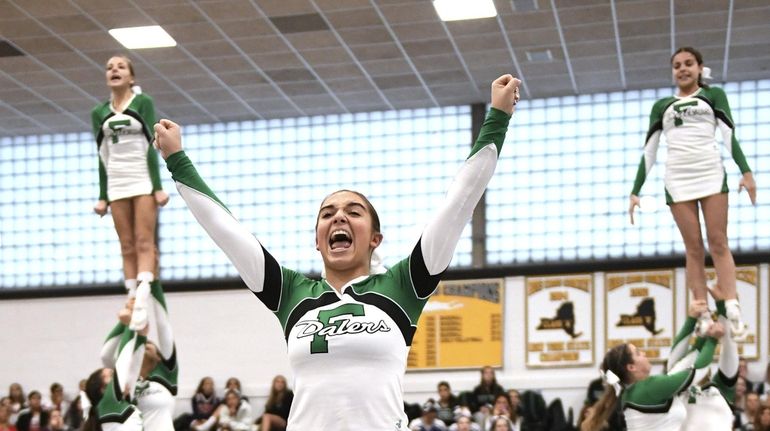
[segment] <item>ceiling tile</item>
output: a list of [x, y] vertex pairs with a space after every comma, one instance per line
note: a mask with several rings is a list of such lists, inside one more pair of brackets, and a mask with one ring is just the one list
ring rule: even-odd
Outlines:
[[375, 60], [362, 62], [362, 65], [367, 72], [372, 76], [390, 75], [399, 74], [412, 73], [412, 68], [406, 60], [402, 59], [389, 59], [385, 60]]
[[319, 77], [324, 80], [333, 79], [362, 77], [363, 75], [359, 67], [351, 64], [336, 64], [334, 65], [323, 65], [314, 67], [314, 70]]
[[322, 65], [343, 64], [349, 64], [351, 57], [342, 47], [338, 48], [328, 48], [309, 51], [303, 51], [302, 56], [308, 63], [314, 67]]
[[642, 1], [619, 1], [615, 3], [617, 15], [619, 21], [633, 21], [660, 18], [669, 19], [670, 15], [670, 0], [646, 0]]
[[298, 68], [305, 68], [299, 57], [294, 53], [289, 52], [287, 53], [280, 53], [256, 54], [251, 56], [252, 60], [262, 69], [275, 69]]
[[396, 25], [392, 26], [392, 29], [399, 39], [404, 42], [428, 39], [439, 39], [448, 37], [444, 28], [438, 23], [420, 23], [418, 24], [410, 24]]
[[449, 70], [461, 68], [462, 64], [458, 57], [453, 52], [441, 55], [425, 56], [420, 56], [412, 57], [412, 61], [420, 72], [424, 72], [438, 70]]
[[498, 32], [497, 34], [486, 34], [469, 37], [457, 37], [453, 39], [460, 51], [471, 51], [497, 49], [507, 49], [507, 45], [505, 41]]
[[330, 12], [325, 15], [334, 28], [339, 29], [362, 27], [377, 27], [383, 25], [382, 21], [374, 10], [369, 8], [367, 9], [361, 9], [331, 12]]
[[346, 92], [367, 91], [372, 89], [373, 85], [367, 79], [363, 78], [353, 79], [331, 80], [326, 81], [327, 86], [336, 93], [339, 92]]
[[315, 78], [309, 70], [302, 68], [289, 68], [291, 69], [269, 70], [265, 70], [265, 72], [273, 81], [278, 82], [312, 81], [315, 81]]
[[345, 42], [347, 44], [351, 46], [356, 45], [387, 43], [391, 43], [394, 41], [389, 32], [383, 27], [377, 27], [373, 28], [363, 28], [343, 29], [339, 31], [339, 34]]
[[212, 26], [207, 23], [196, 23], [192, 24], [173, 24], [164, 26], [164, 28], [178, 44], [199, 43], [222, 39], [221, 34]]
[[433, 5], [429, 2], [421, 2], [417, 3], [413, 2], [408, 4], [394, 5], [380, 5], [379, 8], [383, 15], [389, 23], [395, 24], [399, 24], [421, 22], [435, 22], [437, 19], [437, 14]]
[[38, 37], [43, 37], [50, 36], [50, 32], [32, 20], [25, 20], [21, 19], [17, 20], [12, 20], [4, 19], [0, 21], [0, 29], [2, 29], [2, 37], [9, 40], [14, 40], [15, 38]]
[[[276, 88], [268, 84], [248, 84], [250, 85], [234, 86], [232, 87], [244, 100], [251, 101], [259, 99], [282, 98], [283, 97]], [[285, 98], [283, 103], [286, 103]]]
[[435, 40], [417, 41], [407, 42], [403, 43], [404, 49], [409, 56], [412, 57], [420, 55], [435, 55], [452, 53], [454, 50], [448, 39], [437, 39]]
[[418, 86], [422, 85], [418, 78], [413, 74], [404, 74], [402, 75], [397, 75], [374, 77], [373, 79], [379, 89], [393, 89], [405, 87]]
[[157, 24], [162, 25], [185, 23], [195, 23], [204, 22], [205, 18], [192, 6], [183, 3], [173, 4], [166, 2], [152, 2], [152, 6], [146, 6], [142, 8]]
[[297, 34], [293, 34], [285, 35], [293, 47], [300, 51], [307, 50], [335, 47], [339, 47], [341, 46], [336, 37], [329, 31], [326, 30], [322, 31], [312, 32]]
[[261, 37], [258, 37], [242, 39], [235, 39], [234, 42], [241, 50], [248, 54], [281, 53], [285, 53], [288, 49], [286, 44], [278, 36], [265, 36]]
[[285, 34], [289, 34], [313, 32], [325, 30], [329, 28], [325, 20], [318, 13], [310, 13], [308, 14], [282, 16], [271, 16], [270, 20], [281, 33]]
[[260, 19], [262, 16], [254, 6], [247, 0], [225, 0], [213, 2], [202, 2], [198, 3], [199, 6], [207, 16], [217, 22], [233, 20], [253, 20]]
[[290, 96], [312, 95], [323, 94], [328, 94], [327, 90], [317, 81], [309, 81], [307, 82], [298, 82], [282, 83], [281, 88], [283, 92]]
[[584, 25], [588, 23], [592, 24], [609, 23], [611, 26], [612, 20], [611, 6], [607, 1], [602, 4], [598, 5], [584, 6], [574, 5], [574, 7], [564, 8], [557, 8], [559, 19], [562, 26], [569, 26]]
[[259, 0], [258, 4], [265, 14], [269, 16], [279, 16], [303, 14], [315, 12], [311, 4], [307, 1], [297, 1], [275, 0]]
[[78, 14], [72, 15], [46, 17], [40, 19], [40, 22], [46, 27], [56, 33], [62, 34], [71, 33], [94, 32], [100, 32], [100, 28], [90, 19]]
[[359, 61], [379, 60], [388, 59], [396, 59], [403, 58], [403, 55], [395, 43], [387, 43], [383, 44], [375, 44], [355, 47], [351, 47], [351, 50]]

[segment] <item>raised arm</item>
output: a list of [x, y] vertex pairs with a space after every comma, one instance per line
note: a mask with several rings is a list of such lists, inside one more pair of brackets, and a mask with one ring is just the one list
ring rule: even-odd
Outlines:
[[[504, 75], [492, 82], [492, 107], [489, 112], [469, 156], [456, 175], [447, 193], [446, 197], [433, 218], [426, 226], [419, 241], [420, 250], [428, 276], [435, 276], [446, 270], [454, 253], [456, 245], [465, 226], [470, 219], [474, 210], [494, 172], [507, 129], [509, 120], [513, 112], [515, 102], [518, 98], [518, 87], [521, 81], [510, 75]], [[422, 297], [429, 295], [435, 288], [435, 284], [421, 286], [423, 291], [417, 294]]]
[[[229, 211], [202, 179], [189, 159], [182, 149], [180, 127], [169, 120], [161, 120], [155, 126], [156, 142], [180, 193], [195, 218], [217, 245], [227, 255], [250, 290], [256, 293], [263, 292], [266, 280], [266, 254], [270, 266], [269, 273], [274, 275], [277, 264], [266, 252], [258, 241]], [[277, 281], [279, 289], [281, 281]]]
[[695, 329], [698, 317], [707, 310], [709, 304], [704, 300], [692, 300], [688, 307], [688, 314], [686, 319], [680, 330], [674, 339], [667, 363], [666, 370], [673, 370], [678, 362], [686, 357], [692, 350], [689, 341]]

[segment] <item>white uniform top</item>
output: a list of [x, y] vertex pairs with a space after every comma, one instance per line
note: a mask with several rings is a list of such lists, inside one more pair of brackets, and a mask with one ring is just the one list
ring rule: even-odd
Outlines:
[[135, 402], [143, 417], [145, 431], [174, 431], [173, 422], [173, 416], [175, 408], [175, 401], [174, 397], [165, 386], [153, 381], [140, 380], [137, 384], [135, 395]]
[[690, 96], [680, 97], [665, 110], [663, 117], [663, 129], [668, 147], [668, 157], [666, 162], [665, 185], [674, 202], [687, 201], [718, 193], [722, 190], [725, 175], [719, 146], [715, 138], [717, 123], [714, 111], [710, 105], [701, 98], [694, 97], [701, 90]]
[[733, 414], [731, 409], [724, 397], [716, 387], [712, 386], [702, 390], [699, 387], [695, 386], [690, 389], [695, 392], [691, 394], [687, 392], [681, 394], [680, 397], [686, 408], [687, 414], [686, 420], [682, 425], [680, 431], [716, 431], [731, 430], [733, 425]]
[[149, 428], [144, 428], [142, 417], [141, 413], [135, 409], [131, 415], [123, 423], [115, 422], [106, 422], [101, 424], [102, 431], [142, 431], [149, 430]]
[[[151, 194], [153, 189], [147, 163], [148, 142], [143, 130], [143, 125], [136, 117], [116, 111], [110, 104], [113, 115], [102, 124], [101, 129], [104, 135], [103, 142], [99, 149], [99, 153], [107, 173], [107, 190], [110, 201], [136, 196]], [[134, 94], [128, 104], [137, 96]]]
[[674, 397], [670, 408], [667, 412], [659, 413], [645, 413], [632, 409], [625, 409], [624, 414], [628, 431], [679, 431], [681, 425], [685, 419], [687, 414], [686, 408], [680, 397]]

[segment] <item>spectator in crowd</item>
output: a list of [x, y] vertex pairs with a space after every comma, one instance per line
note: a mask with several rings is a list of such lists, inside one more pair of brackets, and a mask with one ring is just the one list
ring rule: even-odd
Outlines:
[[291, 406], [294, 396], [293, 392], [288, 388], [286, 379], [283, 375], [278, 375], [273, 379], [269, 396], [265, 406], [265, 411], [261, 418], [261, 431], [282, 431], [286, 429], [288, 419]]
[[8, 397], [11, 399], [11, 408], [10, 423], [15, 424], [17, 419], [18, 415], [22, 409], [26, 408], [26, 400], [22, 386], [18, 383], [12, 383], [9, 387]]
[[766, 401], [770, 392], [770, 361], [766, 368], [766, 372], [763, 381], [758, 383], [754, 387], [754, 391], [758, 393], [761, 400]]
[[481, 427], [479, 425], [472, 421], [470, 414], [466, 415], [460, 415], [455, 417], [455, 422], [448, 429], [448, 431], [481, 431]]
[[521, 396], [519, 391], [515, 389], [508, 389], [507, 393], [511, 408], [511, 412], [517, 416], [521, 416]]
[[447, 426], [443, 421], [437, 418], [437, 414], [438, 410], [434, 401], [431, 399], [423, 405], [423, 412], [422, 416], [412, 421], [409, 425], [409, 429], [413, 431], [447, 431]]
[[436, 405], [437, 409], [437, 415], [438, 419], [442, 420], [446, 425], [451, 426], [454, 422], [455, 409], [460, 405], [459, 400], [456, 396], [452, 394], [450, 385], [447, 381], [442, 381], [437, 384], [438, 394], [438, 400]]
[[752, 430], [755, 424], [755, 418], [760, 409], [761, 404], [758, 393], [750, 392], [746, 394], [744, 404], [742, 408], [735, 407], [735, 415], [734, 428], [745, 430]]
[[216, 422], [216, 418], [214, 414], [222, 401], [216, 396], [214, 382], [211, 377], [205, 377], [200, 380], [195, 393], [191, 400], [192, 410], [189, 428], [195, 431], [207, 431], [211, 429]]
[[240, 393], [234, 389], [230, 389], [225, 393], [224, 402], [215, 413], [218, 419], [217, 430], [224, 431], [248, 431], [252, 429], [254, 421], [252, 415], [251, 407], [248, 401], [243, 400]]
[[499, 418], [504, 418], [518, 429], [521, 424], [521, 419], [517, 413], [513, 411], [510, 401], [506, 393], [503, 393], [496, 396], [495, 401], [492, 408], [491, 415], [488, 417], [484, 427], [485, 430], [496, 430], [496, 426]]
[[[17, 431], [16, 427], [10, 423], [10, 412], [11, 410], [10, 406], [2, 403], [0, 403], [0, 431]], [[10, 401], [10, 398], [4, 398], [4, 400], [7, 399]]]
[[50, 415], [48, 427], [48, 431], [73, 431], [73, 429], [65, 423], [64, 418], [60, 410], [56, 409], [50, 410]]
[[[64, 414], [64, 422], [71, 428], [76, 430], [80, 429], [88, 410], [83, 408], [83, 401], [85, 397], [84, 393], [79, 393], [77, 397], [69, 404], [69, 407]], [[84, 385], [85, 380], [81, 381]]]
[[495, 371], [491, 366], [486, 366], [481, 369], [481, 382], [474, 388], [473, 392], [477, 408], [479, 408], [486, 404], [493, 404], [497, 395], [505, 393], [503, 387], [497, 383]]
[[225, 386], [225, 392], [230, 391], [228, 390], [233, 390], [237, 391], [240, 395], [241, 399], [248, 402], [248, 397], [244, 396], [240, 380], [235, 377], [231, 377], [227, 379]]
[[754, 427], [750, 430], [757, 431], [770, 431], [770, 405], [762, 404], [757, 413], [754, 419]]
[[18, 431], [41, 431], [48, 426], [49, 418], [49, 413], [42, 409], [41, 394], [37, 391], [31, 391], [28, 396], [28, 407], [19, 412], [16, 424]]
[[486, 431], [517, 431], [520, 429], [514, 426], [514, 424], [507, 418], [503, 416], [497, 416], [490, 422], [490, 426], [486, 428]]
[[65, 399], [64, 394], [63, 386], [58, 383], [53, 383], [50, 387], [50, 396], [44, 400], [42, 404], [44, 409], [48, 411], [57, 410], [61, 412], [65, 412], [69, 407], [69, 402]]
[[752, 392], [756, 391], [757, 383], [750, 380], [748, 376], [748, 364], [746, 358], [740, 358], [739, 363], [738, 375], [744, 379], [746, 383], [746, 387], [748, 392]]

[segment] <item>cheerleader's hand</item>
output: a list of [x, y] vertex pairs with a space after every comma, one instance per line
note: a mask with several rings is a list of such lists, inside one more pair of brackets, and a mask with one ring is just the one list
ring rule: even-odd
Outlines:
[[155, 139], [155, 147], [161, 151], [161, 155], [165, 160], [171, 155], [182, 150], [181, 139], [181, 129], [179, 125], [167, 119], [161, 119], [158, 123], [154, 125]]
[[631, 194], [633, 195], [630, 195], [630, 203], [628, 212], [629, 212], [630, 217], [630, 221], [633, 226], [634, 222], [634, 212], [636, 207], [640, 207], [640, 198], [636, 195]]
[[163, 207], [167, 204], [169, 200], [169, 196], [165, 191], [161, 190], [158, 190], [153, 193], [156, 203], [159, 207]]
[[689, 303], [688, 309], [688, 316], [696, 319], [704, 313], [708, 311], [708, 304], [706, 300], [694, 300]]
[[752, 205], [756, 205], [756, 184], [751, 171], [744, 173], [739, 183], [739, 193], [745, 188], [749, 195]]
[[519, 101], [519, 88], [521, 81], [509, 74], [505, 74], [494, 80], [491, 86], [491, 106], [507, 113], [510, 115], [514, 112], [514, 105]]
[[94, 212], [100, 216], [103, 217], [107, 212], [108, 205], [106, 200], [99, 200], [93, 208]]

